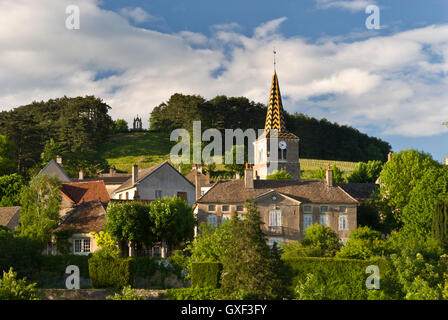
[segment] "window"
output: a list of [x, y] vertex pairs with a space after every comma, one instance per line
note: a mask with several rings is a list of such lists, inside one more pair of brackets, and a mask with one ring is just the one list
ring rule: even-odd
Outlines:
[[83, 239], [75, 239], [74, 242], [74, 253], [77, 254], [90, 253], [90, 238], [85, 238]]
[[282, 238], [269, 238], [268, 241], [270, 246], [273, 246], [275, 242], [276, 243], [284, 243], [284, 239]]
[[312, 219], [312, 215], [310, 214], [304, 214], [304, 230], [308, 228], [313, 223]]
[[282, 225], [282, 218], [281, 211], [270, 211], [269, 216], [269, 226], [272, 227], [281, 227]]
[[128, 200], [129, 198], [129, 194], [127, 191], [125, 194], [125, 199]]
[[339, 211], [339, 212], [344, 213], [346, 212], [347, 207], [345, 206], [340, 206]]
[[187, 197], [187, 193], [185, 192], [177, 192], [177, 197], [178, 197], [183, 200], [187, 202], [188, 201]]
[[323, 213], [329, 212], [328, 211], [328, 206], [321, 206], [320, 208], [320, 212]]
[[347, 230], [347, 217], [346, 215], [343, 215], [339, 216], [339, 230]]
[[306, 205], [305, 207], [304, 205], [303, 211], [306, 213], [311, 213], [312, 211], [312, 206], [308, 205]]
[[323, 214], [321, 214], [320, 217], [320, 224], [324, 226], [328, 226], [328, 220], [327, 215]]
[[162, 199], [162, 190], [156, 190], [155, 193], [155, 199]]
[[208, 224], [212, 225], [217, 226], [217, 219], [216, 215], [209, 215], [207, 218], [207, 220]]
[[227, 205], [223, 205], [222, 208], [223, 213], [224, 212], [228, 212], [229, 210], [229, 206]]
[[208, 207], [208, 211], [213, 212], [215, 212], [216, 208], [216, 206], [214, 205], [209, 205]]
[[236, 207], [237, 211], [241, 211], [239, 212], [243, 211], [243, 206], [238, 206]]

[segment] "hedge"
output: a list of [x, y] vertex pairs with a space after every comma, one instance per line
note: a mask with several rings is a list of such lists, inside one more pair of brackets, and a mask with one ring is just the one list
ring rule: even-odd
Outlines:
[[283, 260], [288, 271], [291, 282], [291, 288], [293, 291], [299, 281], [304, 282], [308, 273], [313, 274], [316, 278], [325, 288], [326, 298], [334, 300], [361, 300], [368, 299], [370, 290], [367, 289], [365, 284], [367, 277], [371, 274], [366, 274], [366, 268], [370, 265], [378, 265], [380, 272], [380, 289], [381, 287], [381, 279], [388, 270], [389, 267], [386, 261], [381, 259], [373, 260], [340, 259], [332, 258], [321, 258], [304, 257], [300, 258]]
[[193, 262], [191, 268], [191, 288], [210, 288], [214, 289], [220, 287], [220, 280], [222, 268], [222, 264], [215, 262]]
[[166, 290], [166, 295], [168, 299], [173, 300], [217, 300], [219, 296], [220, 289], [205, 288], [183, 288], [179, 289], [170, 289]]
[[126, 286], [132, 286], [135, 278], [135, 261], [131, 258], [114, 258], [110, 257], [92, 256], [88, 262], [90, 279], [92, 287], [97, 288], [111, 288], [120, 289]]

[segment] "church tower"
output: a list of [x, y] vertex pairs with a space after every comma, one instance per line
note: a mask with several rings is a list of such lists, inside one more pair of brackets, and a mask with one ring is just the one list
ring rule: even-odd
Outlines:
[[300, 179], [299, 146], [299, 138], [295, 135], [287, 131], [281, 97], [278, 78], [275, 70], [274, 72], [271, 88], [268, 108], [266, 118], [264, 131], [254, 143], [254, 173], [257, 178], [261, 179], [265, 179], [267, 175], [271, 174], [277, 170], [285, 169], [291, 175], [293, 179]]

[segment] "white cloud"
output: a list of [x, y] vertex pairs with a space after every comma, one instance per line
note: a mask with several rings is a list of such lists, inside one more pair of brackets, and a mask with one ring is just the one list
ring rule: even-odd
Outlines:
[[387, 36], [336, 42], [329, 38], [317, 39], [313, 42], [299, 37], [285, 37], [278, 31], [284, 17], [264, 23], [255, 29], [252, 37], [242, 34], [236, 24], [212, 27], [213, 35], [209, 37], [188, 31], [171, 34], [134, 27], [120, 14], [99, 8], [96, 0], [78, 0], [81, 11], [81, 29], [69, 31], [65, 27], [65, 7], [72, 1], [66, 0], [19, 0], [1, 0], [0, 5], [0, 21], [9, 28], [0, 28], [0, 109], [8, 109], [37, 100], [46, 100], [51, 98], [92, 94], [103, 98], [112, 108], [111, 113], [114, 118], [132, 119], [137, 113], [147, 119], [153, 107], [168, 99], [174, 93], [199, 94], [209, 99], [219, 94], [233, 96], [245, 96], [258, 102], [267, 103], [272, 70], [272, 47], [277, 49], [277, 67], [285, 108], [289, 112], [301, 112], [361, 128], [374, 126], [378, 133], [418, 136], [432, 135], [448, 131], [440, 123], [448, 119], [448, 25], [438, 25], [406, 31]]
[[153, 17], [143, 9], [139, 7], [132, 8], [126, 7], [128, 8], [123, 8], [119, 11], [122, 16], [130, 19], [137, 23], [142, 23], [148, 21]]
[[322, 9], [333, 8], [338, 8], [348, 10], [354, 12], [360, 11], [364, 11], [365, 10], [367, 6], [376, 4], [376, 1], [368, 0], [336, 0], [338, 1], [332, 0], [316, 0], [316, 1], [318, 8], [324, 8]]

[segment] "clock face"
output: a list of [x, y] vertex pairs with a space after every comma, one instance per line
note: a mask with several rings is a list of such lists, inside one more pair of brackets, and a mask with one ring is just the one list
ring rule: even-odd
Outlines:
[[287, 145], [285, 141], [280, 141], [279, 144], [279, 148], [283, 150], [284, 148], [285, 150]]

